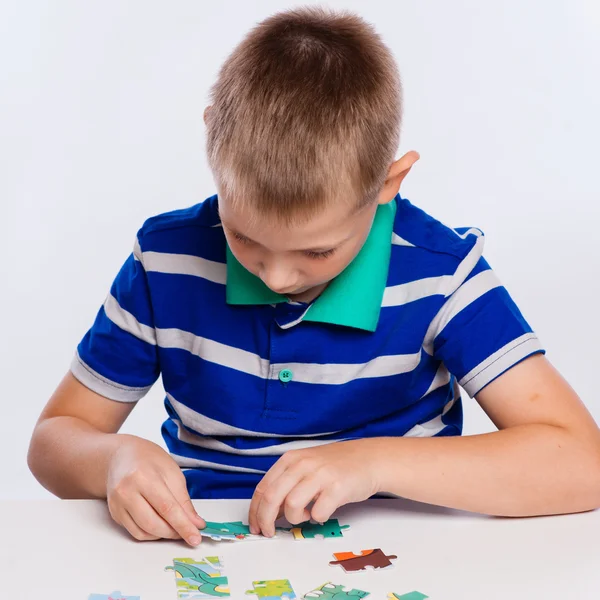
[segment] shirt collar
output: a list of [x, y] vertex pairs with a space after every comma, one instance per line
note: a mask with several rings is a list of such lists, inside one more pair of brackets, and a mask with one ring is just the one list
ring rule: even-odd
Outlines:
[[[395, 214], [399, 196], [397, 195], [391, 202], [378, 206], [370, 232], [361, 250], [351, 263], [335, 278], [329, 284], [305, 314], [303, 321], [321, 322], [356, 328], [372, 332], [376, 329], [387, 279], [391, 252], [391, 241]], [[226, 252], [227, 269], [226, 302], [232, 305], [250, 305], [275, 304], [288, 301], [285, 296], [272, 291], [257, 277], [245, 269], [234, 256], [227, 245]]]

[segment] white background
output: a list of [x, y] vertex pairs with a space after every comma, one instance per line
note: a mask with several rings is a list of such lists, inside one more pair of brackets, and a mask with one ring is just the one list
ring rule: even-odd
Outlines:
[[[2, 383], [0, 430], [0, 498], [32, 498], [48, 496], [27, 471], [26, 454], [31, 432], [41, 409], [68, 368], [76, 346], [91, 323], [123, 261], [131, 251], [136, 231], [150, 215], [194, 204], [216, 192], [204, 155], [203, 109], [220, 64], [251, 26], [275, 11], [298, 5], [283, 1], [243, 2], [77, 0], [0, 1], [0, 375]], [[371, 0], [367, 3], [349, 0], [321, 4], [355, 10], [375, 25], [398, 59], [405, 95], [404, 125], [398, 156], [413, 148], [422, 155], [403, 185], [401, 194], [451, 226], [478, 226], [486, 233], [486, 256], [543, 342], [549, 356], [600, 421], [600, 395], [596, 386], [600, 255], [597, 232], [600, 214], [597, 177], [600, 154], [600, 9], [596, 0], [410, 1]], [[159, 427], [164, 417], [160, 381], [135, 410], [123, 430], [160, 441]], [[489, 430], [491, 425], [474, 401], [466, 401], [466, 434]]]

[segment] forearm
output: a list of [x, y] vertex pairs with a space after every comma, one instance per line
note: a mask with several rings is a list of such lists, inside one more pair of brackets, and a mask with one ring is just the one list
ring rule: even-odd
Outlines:
[[375, 453], [380, 479], [380, 490], [423, 502], [493, 515], [519, 516], [578, 512], [600, 507], [600, 456], [591, 450], [592, 444], [577, 439], [565, 429], [549, 425], [533, 424], [515, 427], [492, 433], [465, 437], [411, 438], [379, 438], [373, 441], [377, 446]]
[[47, 419], [38, 424], [33, 435], [28, 454], [28, 464], [36, 479], [47, 489], [61, 498], [106, 498], [106, 476], [110, 459], [124, 439], [131, 436], [104, 433], [81, 420], [73, 417], [60, 416]]

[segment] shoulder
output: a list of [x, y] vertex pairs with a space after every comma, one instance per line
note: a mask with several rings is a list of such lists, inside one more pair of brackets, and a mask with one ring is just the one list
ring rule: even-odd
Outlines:
[[217, 205], [217, 196], [216, 194], [207, 198], [203, 201], [189, 207], [177, 209], [152, 216], [146, 219], [140, 229], [140, 234], [145, 237], [155, 233], [174, 229], [197, 228], [213, 227], [220, 224]]
[[225, 252], [224, 237], [219, 218], [217, 196], [216, 194], [194, 205], [155, 215], [147, 218], [137, 232], [136, 245], [140, 253], [154, 252], [195, 255], [217, 261], [224, 260]]
[[[398, 195], [396, 199], [397, 207], [391, 243], [392, 247], [388, 285], [400, 285], [421, 282], [437, 295], [449, 296], [466, 280], [472, 275], [482, 257], [484, 242], [484, 232], [476, 227], [450, 227], [413, 204], [409, 200]], [[432, 285], [437, 289], [431, 290]]]

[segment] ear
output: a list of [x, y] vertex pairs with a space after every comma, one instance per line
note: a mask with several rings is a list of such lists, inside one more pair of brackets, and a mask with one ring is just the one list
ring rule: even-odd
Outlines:
[[207, 106], [204, 111], [203, 115], [203, 119], [205, 123], [206, 124], [207, 124], [207, 120], [208, 112], [211, 107], [209, 106]]
[[391, 164], [383, 187], [378, 198], [378, 204], [384, 204], [390, 202], [398, 193], [402, 182], [414, 164], [420, 157], [419, 153], [415, 151], [410, 151]]

